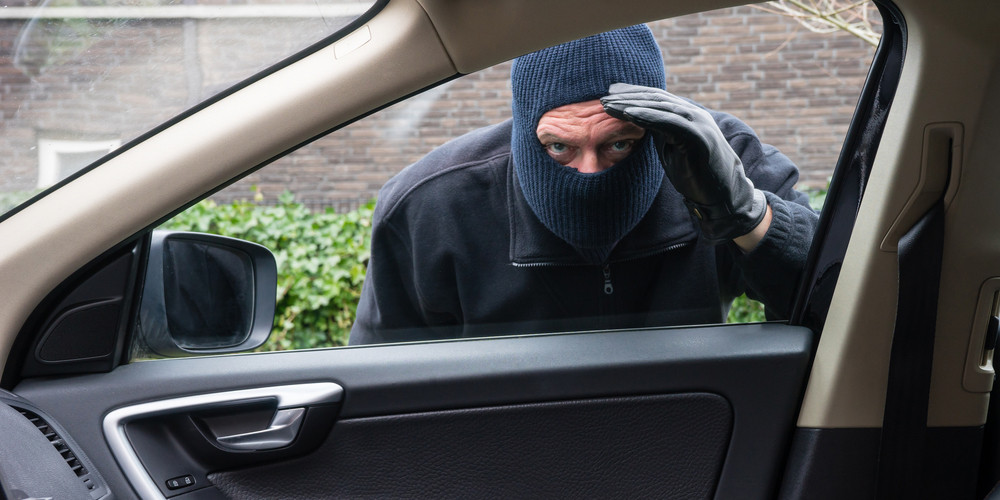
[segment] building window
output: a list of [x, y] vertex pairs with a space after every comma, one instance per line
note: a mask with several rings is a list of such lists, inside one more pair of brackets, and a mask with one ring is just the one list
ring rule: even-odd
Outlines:
[[38, 188], [46, 188], [64, 179], [120, 146], [120, 140], [87, 141], [39, 139], [39, 157]]

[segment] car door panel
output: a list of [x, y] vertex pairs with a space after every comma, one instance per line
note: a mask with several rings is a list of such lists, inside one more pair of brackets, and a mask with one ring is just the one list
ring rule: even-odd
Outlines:
[[[81, 376], [66, 380], [27, 379], [14, 390], [65, 424], [117, 493], [133, 491], [108, 446], [102, 424], [115, 409], [185, 397], [294, 384], [331, 382], [343, 387], [343, 398], [333, 429], [315, 451], [299, 458], [280, 457], [270, 464], [247, 467], [244, 462], [216, 463], [204, 472], [223, 492], [241, 497], [299, 496], [432, 496], [505, 495], [576, 496], [590, 492], [629, 492], [641, 497], [686, 492], [694, 496], [765, 498], [775, 494], [812, 349], [813, 334], [805, 328], [774, 324], [748, 325], [549, 335], [168, 360], [133, 363], [106, 374]], [[175, 438], [182, 450], [191, 450], [193, 440]]]
[[276, 498], [287, 495], [291, 485], [302, 485], [293, 490], [296, 497], [354, 498], [371, 495], [386, 498], [418, 497], [431, 498], [576, 498], [591, 497], [662, 498], [666, 497], [707, 498], [714, 492], [731, 432], [732, 410], [724, 397], [708, 393], [677, 394], [594, 399], [475, 408], [345, 419], [338, 422], [327, 443], [317, 453], [285, 463], [211, 474], [212, 482], [231, 498]]

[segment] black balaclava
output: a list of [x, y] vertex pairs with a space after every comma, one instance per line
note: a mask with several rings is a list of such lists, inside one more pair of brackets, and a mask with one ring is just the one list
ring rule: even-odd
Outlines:
[[598, 99], [606, 95], [611, 84], [619, 82], [665, 89], [665, 76], [661, 53], [648, 27], [637, 25], [592, 36], [525, 55], [514, 60], [511, 72], [513, 122], [512, 151], [516, 174], [526, 201], [545, 227], [578, 250], [588, 261], [597, 264], [604, 263], [614, 247], [641, 219], [649, 209], [661, 185], [664, 173], [648, 133], [628, 158], [599, 173], [581, 173], [552, 159], [537, 138], [536, 131], [539, 120], [545, 112], [564, 105]]

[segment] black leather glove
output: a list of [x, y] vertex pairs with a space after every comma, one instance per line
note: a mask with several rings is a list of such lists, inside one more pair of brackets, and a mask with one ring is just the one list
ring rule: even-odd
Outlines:
[[766, 214], [767, 204], [763, 193], [755, 188], [745, 174], [740, 158], [734, 151], [709, 112], [698, 106], [660, 89], [617, 83], [610, 86], [609, 95], [601, 99], [605, 111], [611, 116], [634, 123], [650, 131], [667, 176], [675, 188], [681, 193], [688, 208], [700, 222], [702, 230], [707, 239], [715, 243], [721, 243], [751, 232], [762, 220]]

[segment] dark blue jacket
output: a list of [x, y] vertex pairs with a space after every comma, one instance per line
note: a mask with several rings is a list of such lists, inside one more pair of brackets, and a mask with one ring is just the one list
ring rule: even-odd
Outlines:
[[471, 132], [442, 146], [395, 176], [380, 191], [373, 223], [372, 253], [349, 344], [360, 344], [510, 334], [716, 323], [724, 322], [732, 299], [744, 293], [766, 304], [770, 316], [787, 316], [817, 221], [805, 195], [792, 189], [798, 178], [797, 166], [775, 148], [761, 143], [751, 128], [729, 114], [713, 112], [717, 122], [743, 163], [747, 175], [766, 195], [773, 214], [772, 224], [758, 247], [746, 255], [732, 242], [716, 246], [699, 239], [698, 227], [667, 178], [645, 218], [614, 248], [607, 265], [587, 265], [569, 245], [545, 228], [527, 205], [514, 172], [510, 151], [511, 121]]

